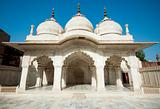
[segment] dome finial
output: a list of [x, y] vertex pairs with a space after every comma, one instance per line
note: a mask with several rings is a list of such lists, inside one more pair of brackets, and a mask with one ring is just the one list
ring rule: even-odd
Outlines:
[[104, 9], [104, 17], [107, 17], [107, 11], [105, 6]]
[[54, 7], [52, 10], [51, 18], [54, 18]]
[[77, 14], [80, 15], [80, 3], [78, 3], [77, 8]]
[[105, 6], [104, 8], [104, 19], [102, 21], [110, 20], [109, 19], [107, 14], [107, 10]]

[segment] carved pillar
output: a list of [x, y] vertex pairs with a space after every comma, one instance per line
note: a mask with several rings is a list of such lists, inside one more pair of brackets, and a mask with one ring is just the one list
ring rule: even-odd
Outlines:
[[61, 79], [62, 67], [62, 63], [63, 65], [62, 60], [62, 56], [54, 56], [52, 59], [53, 62], [55, 67], [54, 68], [54, 83], [53, 81], [54, 85], [53, 83], [53, 89], [51, 89], [55, 92], [60, 92], [61, 90]]
[[96, 79], [96, 71], [95, 66], [90, 66], [90, 70], [92, 74], [92, 76], [91, 85], [93, 89], [96, 89], [97, 82]]
[[42, 84], [45, 85], [47, 85], [48, 84], [46, 75], [46, 71], [43, 70], [43, 80]]
[[98, 91], [102, 91], [105, 90], [105, 86], [104, 82], [105, 84], [104, 79], [104, 69], [103, 71], [104, 66], [101, 66], [97, 65], [96, 68], [97, 68], [96, 73], [97, 71], [97, 89]]
[[98, 55], [96, 60], [95, 63], [96, 69], [97, 83], [97, 91], [104, 91], [105, 89], [105, 85], [104, 76], [104, 72], [105, 60], [102, 58], [104, 57], [102, 57], [99, 55]]
[[40, 78], [39, 73], [36, 79], [36, 83], [35, 86], [38, 87], [42, 86], [40, 84]]
[[38, 71], [36, 83], [36, 87], [40, 87], [44, 85], [42, 84], [43, 78], [43, 68], [38, 66]]
[[142, 83], [141, 78], [141, 76], [138, 70], [139, 69], [138, 66], [138, 60], [136, 56], [134, 55], [136, 54], [131, 54], [131, 56], [129, 56], [129, 62], [131, 67], [130, 70], [133, 82], [133, 87], [135, 91], [140, 91], [141, 83]]
[[105, 85], [108, 85], [109, 83], [109, 66], [107, 65], [105, 65], [104, 72], [104, 77]]
[[133, 85], [132, 76], [129, 68], [128, 72], [129, 80], [129, 85], [132, 86]]
[[61, 85], [60, 80], [61, 82], [61, 74], [62, 66], [55, 66], [55, 73], [54, 80], [53, 91], [57, 91], [55, 92], [59, 91], [57, 92], [61, 91]]
[[113, 74], [114, 74], [112, 70], [113, 68], [112, 64], [111, 66], [110, 64], [108, 67], [108, 79], [107, 77], [108, 81], [109, 86], [110, 85], [115, 83], [115, 81], [114, 83], [112, 79], [111, 81]]
[[63, 90], [66, 86], [66, 77], [67, 67], [65, 66], [63, 66], [62, 71], [62, 88]]
[[122, 78], [120, 66], [116, 66], [115, 68], [116, 74], [116, 83], [117, 87], [123, 87], [122, 80]]
[[30, 56], [26, 55], [24, 55], [22, 61], [22, 71], [21, 76], [20, 85], [21, 86], [17, 87], [16, 92], [19, 92], [17, 93], [21, 92], [25, 92], [26, 88], [26, 83], [28, 72], [29, 64], [30, 60]]

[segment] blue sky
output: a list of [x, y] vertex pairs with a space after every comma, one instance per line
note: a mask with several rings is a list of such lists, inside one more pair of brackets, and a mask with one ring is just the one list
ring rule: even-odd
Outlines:
[[[77, 8], [76, 10], [77, 4], [79, 1], [81, 5], [81, 13], [85, 15], [92, 23], [94, 27], [98, 22], [102, 20], [103, 16], [103, 10], [104, 6], [106, 6], [108, 15], [110, 18], [119, 23], [123, 28], [124, 33], [125, 31], [124, 25], [127, 23], [129, 24], [130, 33], [134, 35], [134, 38], [137, 43], [139, 41], [160, 42], [160, 11], [159, 13], [160, 7], [160, 0], [0, 0], [0, 28], [7, 32], [7, 33], [11, 35], [11, 41], [14, 42], [21, 42], [25, 41], [26, 35], [29, 34], [30, 28], [30, 24], [34, 24], [36, 28], [40, 23], [44, 21], [48, 18], [50, 17], [52, 8], [55, 8], [55, 17], [58, 22], [64, 27], [67, 22], [70, 18], [76, 14]], [[156, 53], [160, 54], [160, 43], [149, 48], [145, 49], [146, 57], [149, 60], [155, 60], [155, 57]]]

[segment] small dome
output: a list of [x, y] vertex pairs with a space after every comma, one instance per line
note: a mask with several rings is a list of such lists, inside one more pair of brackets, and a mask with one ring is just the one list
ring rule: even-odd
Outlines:
[[122, 33], [122, 27], [116, 22], [115, 22], [112, 20], [106, 17], [97, 25], [97, 26], [95, 30], [95, 33], [101, 35], [112, 34], [116, 34], [121, 35]]
[[49, 19], [51, 20], [45, 20], [47, 21], [43, 22], [40, 24], [39, 25], [37, 28], [37, 34], [56, 34], [54, 35], [61, 34], [63, 32], [63, 28], [58, 24], [54, 18]]
[[93, 31], [93, 27], [91, 23], [87, 18], [80, 14], [78, 15], [77, 13], [77, 15], [71, 18], [67, 23], [65, 27], [65, 30], [66, 32], [74, 30], [83, 30], [92, 32]]

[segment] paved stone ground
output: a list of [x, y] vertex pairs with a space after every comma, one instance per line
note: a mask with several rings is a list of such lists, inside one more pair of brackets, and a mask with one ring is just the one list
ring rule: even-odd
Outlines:
[[47, 92], [43, 93], [41, 92], [36, 94], [34, 93], [19, 94], [9, 93], [1, 93], [0, 96], [0, 109], [160, 109], [160, 95], [150, 95], [136, 94], [126, 89], [124, 90], [111, 90], [115, 88], [109, 87], [111, 88], [107, 91], [101, 93], [93, 92], [87, 91], [89, 92], [83, 93], [76, 92], [72, 93], [64, 92], [57, 94], [52, 93], [54, 92]]

